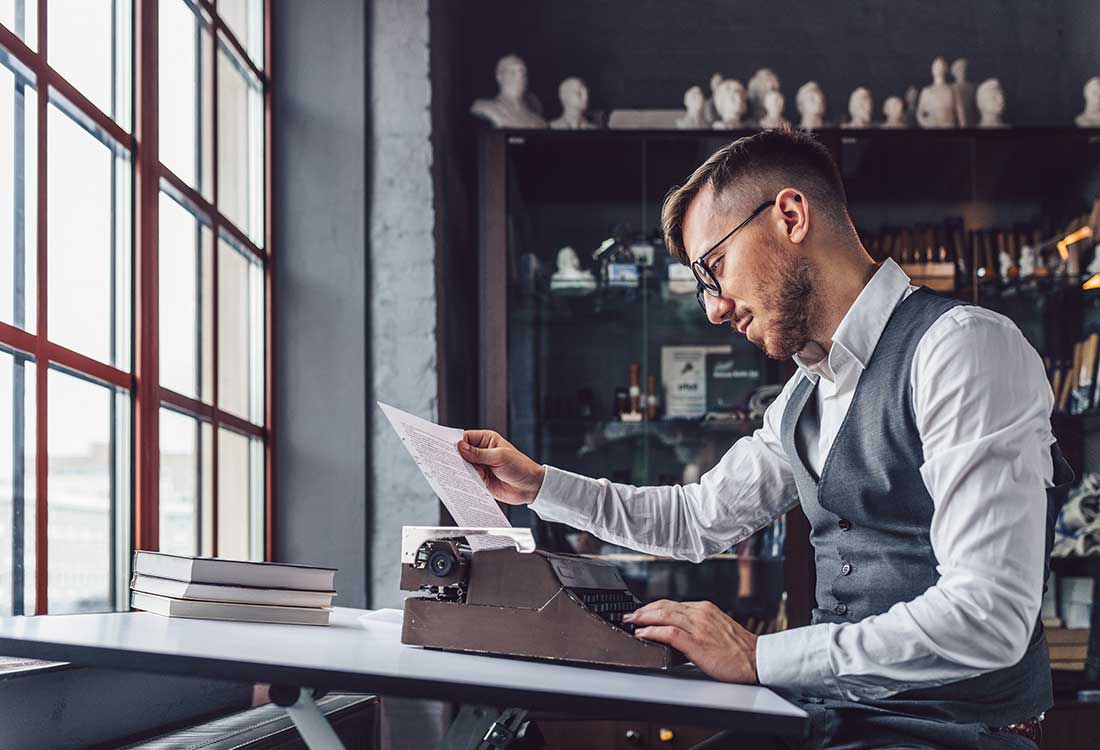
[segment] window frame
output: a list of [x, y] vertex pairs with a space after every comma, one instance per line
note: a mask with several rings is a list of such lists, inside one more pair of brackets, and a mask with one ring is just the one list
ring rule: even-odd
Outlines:
[[[131, 396], [130, 549], [159, 549], [159, 419], [162, 406], [212, 425], [212, 509], [216, 520], [218, 504], [218, 435], [220, 427], [263, 441], [263, 560], [272, 559], [274, 528], [273, 322], [271, 0], [263, 0], [264, 61], [262, 71], [217, 11], [217, 0], [179, 0], [210, 19], [209, 97], [213, 109], [211, 199], [184, 182], [159, 160], [158, 75], [158, 0], [132, 0], [132, 131], [127, 131], [96, 106], [47, 63], [49, 0], [38, 0], [37, 49], [30, 49], [14, 31], [0, 24], [0, 44], [9, 56], [33, 73], [36, 95], [36, 247], [26, 247], [27, 256], [35, 252], [37, 294], [34, 333], [0, 321], [0, 348], [29, 357], [35, 364], [35, 614], [49, 613], [48, 527], [48, 419], [47, 376], [52, 366], [99, 383], [125, 390]], [[129, 153], [132, 179], [131, 260], [132, 298], [130, 371], [122, 370], [52, 342], [48, 332], [47, 257], [47, 120], [54, 92]], [[163, 387], [159, 383], [159, 325], [158, 302], [159, 203], [162, 184], [166, 192], [179, 194], [206, 216], [215, 244], [222, 235], [261, 264], [263, 276], [263, 423], [259, 425], [222, 410], [218, 398], [218, 259], [215, 251], [212, 264], [213, 312], [213, 384], [210, 404]], [[218, 209], [218, 67], [219, 39], [230, 46], [259, 82], [263, 105], [263, 247], [259, 247]], [[217, 523], [213, 527], [213, 554], [217, 554]]]

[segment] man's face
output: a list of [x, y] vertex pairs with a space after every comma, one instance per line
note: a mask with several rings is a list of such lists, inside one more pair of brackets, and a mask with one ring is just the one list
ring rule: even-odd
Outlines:
[[[815, 296], [810, 263], [786, 237], [786, 221], [778, 208], [774, 205], [764, 211], [706, 257], [705, 262], [719, 282], [721, 293], [716, 297], [704, 292], [708, 320], [715, 325], [727, 325], [745, 336], [773, 359], [786, 359], [800, 351], [808, 341]], [[742, 209], [743, 215], [730, 215], [720, 201], [716, 202], [711, 187], [701, 191], [689, 207], [683, 223], [683, 239], [690, 260], [694, 261], [747, 216], [753, 207]]]

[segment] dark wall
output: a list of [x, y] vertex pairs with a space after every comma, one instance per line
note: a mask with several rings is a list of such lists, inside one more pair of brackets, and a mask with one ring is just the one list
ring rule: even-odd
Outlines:
[[1081, 88], [1089, 76], [1100, 74], [1100, 11], [1095, 0], [924, 0], [917, 2], [878, 0], [774, 0], [767, 2], [632, 0], [559, 0], [555, 2], [517, 3], [512, 0], [479, 0], [462, 4], [471, 84], [467, 99], [496, 95], [494, 68], [500, 56], [514, 51], [528, 62], [530, 86], [552, 117], [560, 112], [556, 88], [562, 79], [574, 74], [588, 82], [592, 109], [639, 108], [679, 108], [684, 91], [694, 83], [706, 87], [712, 72], [746, 81], [758, 67], [771, 67], [781, 78], [789, 118], [795, 116], [794, 93], [805, 80], [818, 80], [826, 93], [830, 119], [846, 116], [847, 98], [856, 86], [869, 86], [875, 98], [877, 120], [886, 95], [902, 95], [908, 86], [930, 82], [930, 62], [937, 55], [969, 58], [971, 80], [999, 77], [1006, 93], [1006, 120], [1019, 125], [1068, 125], [1081, 106]]
[[369, 539], [368, 525], [367, 350], [367, 162], [368, 158], [367, 21], [364, 5], [356, 0], [327, 0], [323, 3], [273, 3], [274, 105], [273, 173], [275, 350], [274, 383], [276, 457], [275, 560], [338, 567], [336, 586], [341, 606], [363, 607], [367, 603]]

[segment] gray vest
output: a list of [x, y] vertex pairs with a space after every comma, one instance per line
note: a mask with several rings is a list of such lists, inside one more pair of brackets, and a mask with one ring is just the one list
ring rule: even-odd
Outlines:
[[[918, 471], [924, 459], [909, 386], [913, 355], [925, 331], [946, 311], [962, 302], [946, 299], [921, 287], [898, 305], [888, 322], [855, 391], [852, 401], [819, 477], [809, 469], [795, 442], [796, 427], [800, 419], [816, 419], [815, 382], [805, 377], [795, 386], [782, 418], [781, 440], [793, 470], [801, 505], [812, 526], [811, 539], [815, 552], [817, 586], [813, 622], [854, 623], [888, 610], [894, 604], [916, 598], [939, 580], [929, 534], [934, 505]], [[867, 705], [906, 714], [949, 721], [1001, 726], [1034, 717], [1052, 706], [1052, 687], [1047, 645], [1042, 625], [1037, 621], [1027, 652], [1016, 665], [942, 686], [907, 691]], [[1048, 503], [1047, 558], [1053, 541], [1053, 523], [1073, 477], [1057, 446], [1052, 446], [1056, 486], [1035, 501]]]

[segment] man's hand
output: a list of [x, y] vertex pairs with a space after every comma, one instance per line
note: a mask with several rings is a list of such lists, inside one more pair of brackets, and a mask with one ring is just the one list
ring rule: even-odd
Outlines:
[[521, 505], [533, 502], [541, 488], [545, 472], [541, 466], [519, 451], [494, 430], [467, 430], [464, 434], [464, 439], [457, 444], [460, 455], [475, 467], [493, 497], [508, 504]]
[[623, 620], [636, 626], [635, 636], [667, 644], [680, 651], [705, 673], [715, 679], [727, 682], [754, 684], [759, 683], [756, 668], [756, 635], [743, 628], [710, 601], [680, 603], [667, 600], [661, 600], [642, 606]]

